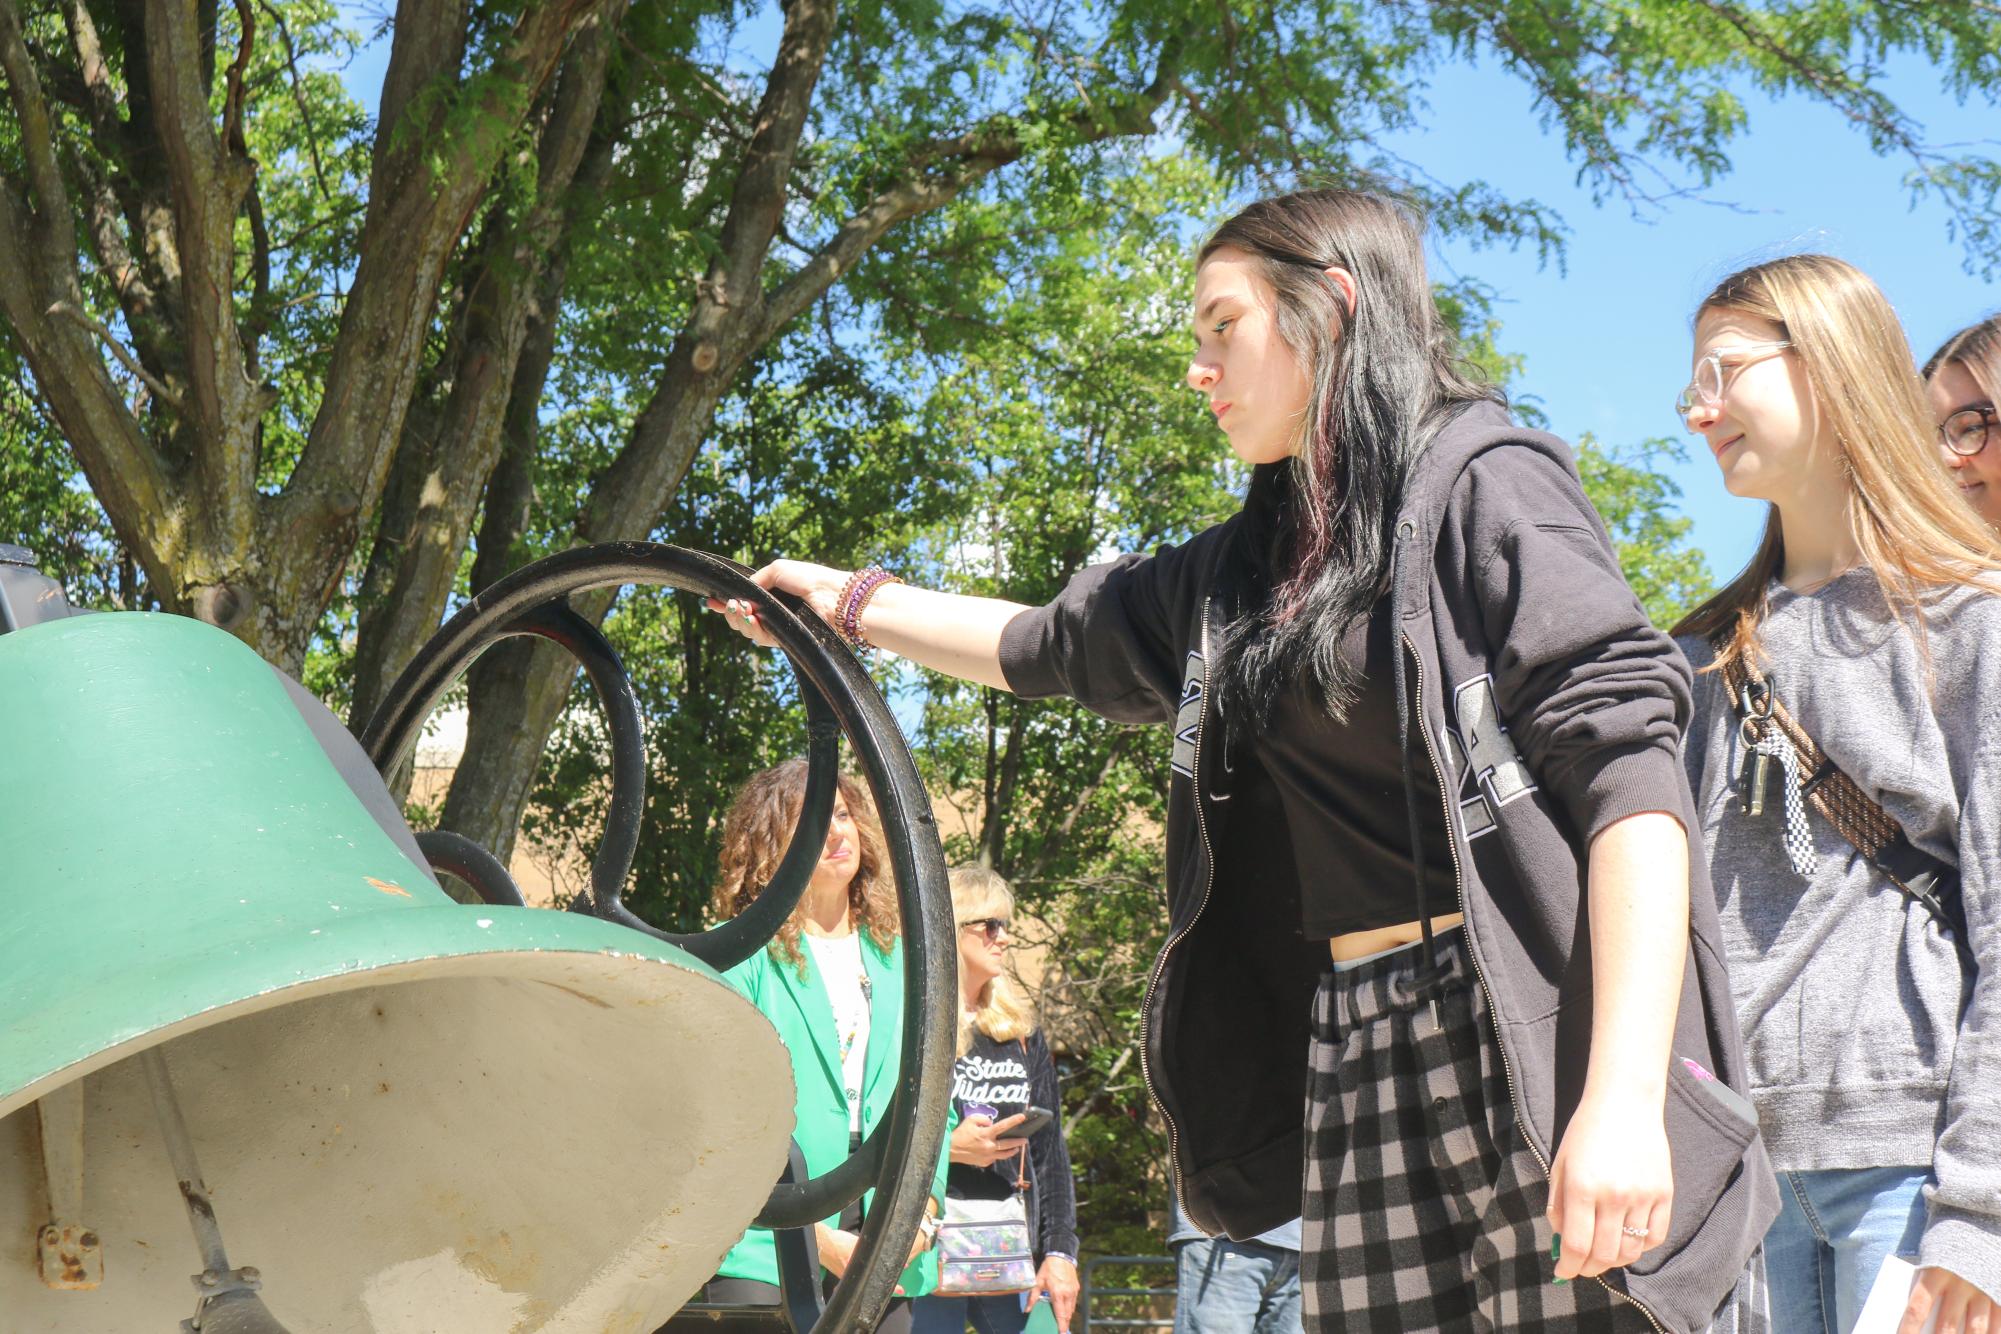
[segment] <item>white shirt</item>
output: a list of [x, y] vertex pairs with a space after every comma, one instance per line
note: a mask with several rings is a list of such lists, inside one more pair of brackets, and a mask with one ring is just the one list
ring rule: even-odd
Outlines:
[[825, 937], [802, 932], [828, 992], [832, 1004], [844, 1088], [850, 1114], [851, 1130], [858, 1132], [862, 1129], [862, 1085], [870, 1027], [870, 985], [862, 963], [860, 931], [853, 931], [844, 936]]

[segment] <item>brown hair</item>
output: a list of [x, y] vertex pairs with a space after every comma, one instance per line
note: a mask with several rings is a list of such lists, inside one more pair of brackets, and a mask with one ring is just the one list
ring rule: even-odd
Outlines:
[[[719, 877], [711, 899], [716, 913], [723, 918], [734, 918], [756, 899], [775, 873], [798, 823], [806, 787], [807, 761], [796, 757], [752, 776], [738, 792], [724, 820]], [[858, 867], [848, 887], [850, 920], [884, 951], [891, 949], [901, 930], [893, 877], [889, 869], [881, 827], [865, 788], [848, 773], [839, 775], [839, 798], [845, 801], [854, 823], [859, 846]], [[804, 973], [806, 963], [799, 942], [803, 899], [772, 939], [768, 948]]]
[[1994, 405], [2001, 408], [2001, 314], [1996, 314], [1980, 322], [1962, 329], [1947, 339], [1924, 365], [1922, 375], [1929, 381], [1943, 365], [1949, 362], [1961, 365]]
[[[1861, 553], [1894, 614], [1910, 627], [1923, 652], [1925, 637], [1920, 607], [1929, 587], [1971, 582], [2001, 570], [2001, 541], [1954, 490], [1936, 455], [1934, 424], [1900, 324], [1886, 297], [1866, 275], [1848, 263], [1826, 255], [1806, 254], [1778, 259], [1742, 270], [1723, 280], [1699, 306], [1697, 316], [1719, 308], [1739, 311], [1778, 325], [1807, 377], [1815, 409], [1831, 425], [1848, 484], [1847, 514]], [[1773, 507], [1757, 552], [1740, 575], [1678, 623], [1673, 632], [1721, 640], [1716, 666], [1755, 656], [1757, 629], [1767, 611], [1768, 588], [1784, 567], [1784, 543], [1778, 510]]]

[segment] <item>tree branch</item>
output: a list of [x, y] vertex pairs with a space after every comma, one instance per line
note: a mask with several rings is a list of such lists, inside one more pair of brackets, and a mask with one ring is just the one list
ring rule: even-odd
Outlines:
[[123, 146], [126, 134], [96, 24], [84, 0], [72, 0], [64, 11], [72, 47], [77, 57], [78, 95], [76, 102], [89, 118], [95, 138], [107, 148], [115, 150]]
[[67, 318], [95, 335], [124, 367], [147, 387], [154, 397], [178, 413], [184, 411], [179, 395], [144, 367], [139, 360], [116, 339], [107, 326], [70, 302], [59, 301], [48, 306], [47, 313]]
[[[911, 217], [936, 209], [987, 174], [1020, 158], [1028, 149], [1016, 117], [1000, 114], [961, 135], [929, 142], [912, 151], [910, 171], [858, 210], [811, 259], [786, 279], [767, 299], [757, 343], [769, 340], [800, 314], [892, 228]], [[1155, 78], [1145, 91], [1094, 109], [1079, 107], [1065, 119], [1064, 126], [1089, 141], [1152, 132], [1154, 115], [1175, 85], [1175, 43], [1164, 48]]]
[[240, 28], [238, 54], [227, 71], [223, 121], [222, 143], [248, 157], [243, 131], [245, 104], [244, 76], [251, 58], [256, 29], [256, 15], [248, 0], [234, 0]]
[[[384, 487], [425, 351], [426, 327], [434, 310], [445, 267], [508, 144], [558, 65], [576, 28], [600, 20], [606, 0], [551, 0], [528, 8], [490, 67], [458, 85], [457, 70], [464, 39], [463, 6], [402, 0], [384, 92], [359, 263], [342, 315], [322, 402], [302, 455], [267, 521], [269, 539], [291, 543], [323, 533], [352, 533]], [[435, 80], [441, 88], [456, 85], [464, 97], [418, 97]]]
[[228, 566], [246, 559], [256, 544], [258, 427], [270, 398], [250, 378], [235, 307], [236, 223], [255, 171], [247, 158], [216, 133], [204, 71], [213, 68], [213, 34], [201, 30], [197, 7], [178, 0], [146, 0], [143, 48], [153, 94], [152, 125], [162, 152], [181, 271], [187, 385], [181, 397], [182, 436], [188, 443], [205, 543]]
[[282, 14], [269, 0], [259, 0], [277, 30], [285, 55], [293, 101], [300, 117], [308, 159], [315, 183], [323, 203], [330, 207], [334, 206], [334, 196], [328, 185], [319, 149], [319, 142], [309, 105], [304, 95], [302, 77], [299, 69], [296, 43]]
[[113, 188], [92, 163], [80, 155], [75, 155], [76, 170], [88, 192], [86, 213], [96, 254], [98, 271], [107, 278], [128, 324], [154, 313], [158, 297], [131, 253], [120, 225], [123, 219], [123, 210]]
[[[73, 252], [52, 263], [45, 237], [36, 238], [38, 219], [16, 206], [23, 193], [13, 180], [0, 180], [0, 307], [55, 423], [69, 443], [121, 540], [142, 561], [156, 587], [172, 588], [166, 577], [181, 537], [179, 499], [165, 465], [141, 432], [87, 336], [73, 325], [50, 318], [49, 305], [78, 298]], [[11, 15], [11, 0], [0, 0], [0, 33]]]
[[1051, 859], [1056, 850], [1069, 844], [1080, 814], [1109, 781], [1119, 762], [1125, 757], [1131, 738], [1142, 734], [1132, 729], [1123, 729], [1114, 733], [1098, 773], [1074, 799], [1052, 838], [1045, 840], [1042, 853], [1023, 878], [1038, 879], [1047, 873]]
[[721, 236], [721, 258], [707, 276], [716, 306], [728, 307], [734, 299], [748, 303], [755, 300], [758, 276], [785, 208], [787, 187], [812, 97], [834, 34], [836, 6], [831, 0], [795, 0], [786, 9], [785, 24], [765, 91], [753, 120], [754, 129], [740, 168]]
[[85, 113], [91, 126], [91, 146], [112, 164], [107, 172], [92, 153], [79, 146], [69, 156], [86, 193], [86, 214], [100, 272], [108, 278], [140, 358], [162, 366], [169, 358], [162, 354], [179, 340], [160, 336], [160, 323], [172, 324], [157, 278], [132, 250], [120, 224], [139, 219], [144, 213], [130, 168], [132, 134], [121, 116], [97, 26], [84, 0], [73, 0], [65, 11], [71, 43], [77, 60], [75, 104]]
[[[68, 17], [72, 45], [76, 53], [80, 98], [93, 130], [88, 146], [79, 144], [71, 155], [85, 175], [99, 178], [92, 226], [103, 256], [104, 237], [122, 213], [130, 241], [111, 248], [126, 256], [118, 271], [129, 271], [137, 285], [119, 295], [136, 352], [154, 368], [180, 364], [187, 347], [181, 311], [179, 251], [166, 172], [152, 129], [154, 110], [150, 78], [143, 54], [143, 17], [136, 11], [140, 0], [116, 0], [109, 19], [118, 41], [130, 56], [123, 63], [125, 96], [122, 104], [113, 88], [97, 21], [85, 0], [71, 0]], [[109, 165], [100, 172], [92, 154]]]
[[75, 245], [71, 206], [58, 163], [53, 134], [53, 120], [34, 65], [25, 43], [14, 0], [0, 0], [0, 73], [5, 76], [14, 109], [45, 260], [66, 263], [73, 260]]
[[[364, 576], [354, 680], [354, 717], [364, 722], [385, 689], [437, 627], [457, 580], [475, 516], [499, 459], [525, 341], [543, 301], [559, 302], [565, 232], [581, 195], [594, 194], [609, 168], [617, 140], [594, 134], [613, 44], [608, 29], [624, 11], [625, 0], [613, 0], [602, 21], [581, 32], [565, 60], [538, 138], [538, 177], [531, 202], [518, 213], [504, 196], [488, 211], [472, 255], [464, 262], [462, 316], [435, 376], [446, 388], [424, 432], [406, 430], [385, 489], [376, 543]], [[582, 167], [593, 175], [581, 191], [571, 191]], [[544, 289], [543, 273], [555, 268], [556, 290]], [[544, 360], [535, 376], [537, 391], [548, 364]]]

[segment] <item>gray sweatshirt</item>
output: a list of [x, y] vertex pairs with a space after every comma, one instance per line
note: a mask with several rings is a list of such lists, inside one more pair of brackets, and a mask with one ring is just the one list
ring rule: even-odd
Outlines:
[[1733, 788], [1746, 752], [1708, 643], [1680, 640], [1699, 676], [1684, 754], [1704, 835], [1764, 1138], [1777, 1169], [1788, 1170], [1908, 1166], [1934, 1169], [1919, 1263], [1950, 1269], [2001, 1301], [2001, 597], [1962, 588], [1941, 594], [1927, 612], [1932, 686], [1914, 636], [1891, 618], [1872, 573], [1860, 568], [1805, 596], [1775, 584], [1761, 642], [1776, 695], [1831, 759], [1898, 820], [1917, 846], [1959, 867], [1977, 976], [1967, 979], [1951, 945], [1928, 914], [1871, 867], [1825, 819], [1808, 809], [1816, 867], [1803, 877], [1787, 858], [1781, 772], [1774, 760], [1763, 815], [1742, 815]]

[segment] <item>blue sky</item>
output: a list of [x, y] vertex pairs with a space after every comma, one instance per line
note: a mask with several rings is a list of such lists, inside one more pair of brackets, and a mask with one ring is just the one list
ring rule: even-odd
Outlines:
[[[1942, 206], [1930, 199], [1913, 207], [1902, 181], [1910, 163], [1872, 155], [1865, 139], [1835, 112], [1799, 98], [1776, 101], [1749, 92], [1750, 126], [1731, 152], [1733, 171], [1700, 199], [1680, 199], [1638, 217], [1622, 202], [1594, 205], [1556, 139], [1542, 131], [1525, 85], [1490, 61], [1444, 67], [1433, 81], [1425, 130], [1397, 135], [1385, 145], [1448, 184], [1481, 178], [1515, 198], [1536, 198], [1563, 214], [1572, 231], [1564, 270], [1539, 264], [1535, 254], [1434, 244], [1435, 268], [1478, 278], [1499, 292], [1503, 347], [1526, 358], [1519, 390], [1539, 398], [1554, 431], [1572, 441], [1587, 431], [1612, 446], [1677, 433], [1669, 404], [1689, 373], [1688, 320], [1695, 303], [1723, 276], [1746, 263], [1803, 250], [1824, 250], [1853, 262], [1877, 279], [1899, 311], [1918, 357], [1923, 358], [1952, 331], [2001, 307], [2001, 285], [1968, 276]], [[1719, 580], [1741, 568], [1755, 545], [1764, 507], [1726, 494], [1708, 455], [1697, 442], [1687, 461], [1671, 469], [1699, 545]], [[1909, 59], [1896, 65], [1885, 89], [1924, 125], [1930, 143], [1976, 145], [1983, 154], [2001, 152], [1995, 105], [1956, 105], [1926, 65]], [[362, 51], [346, 73], [352, 90], [373, 109], [387, 55], [386, 40]], [[776, 9], [738, 32], [734, 53], [753, 63], [767, 58], [777, 31]], [[354, 25], [373, 32], [383, 8], [378, 0], [350, 0], [341, 7]]]
[[[1593, 207], [1556, 140], [1542, 135], [1526, 88], [1492, 65], [1462, 67], [1433, 86], [1428, 131], [1401, 136], [1389, 146], [1448, 182], [1480, 176], [1511, 195], [1536, 197], [1563, 213], [1572, 230], [1566, 272], [1539, 266], [1534, 255], [1434, 244], [1434, 263], [1478, 278], [1500, 291], [1503, 347], [1527, 358], [1519, 388], [1540, 398], [1553, 430], [1571, 440], [1588, 431], [1612, 445], [1677, 433], [1670, 404], [1689, 373], [1689, 314], [1716, 281], [1742, 265], [1803, 249], [1834, 253], [1871, 274], [1895, 304], [1919, 359], [1927, 356], [1949, 333], [2001, 306], [2001, 285], [1974, 280], [1960, 267], [1964, 251], [1948, 236], [1946, 210], [1933, 200], [1912, 208], [1902, 181], [1909, 164], [1872, 155], [1864, 138], [1831, 110], [1799, 100], [1749, 99], [1750, 126], [1731, 154], [1734, 170], [1701, 201], [1680, 200], [1637, 220], [1622, 203]], [[1688, 462], [1673, 469], [1694, 534], [1719, 580], [1742, 568], [1755, 546], [1765, 507], [1725, 493], [1709, 455], [1692, 436]], [[1956, 106], [1928, 67], [1909, 61], [1896, 67], [1886, 90], [1925, 125], [1931, 143], [1984, 142], [1983, 155], [2001, 150], [1994, 106]]]

